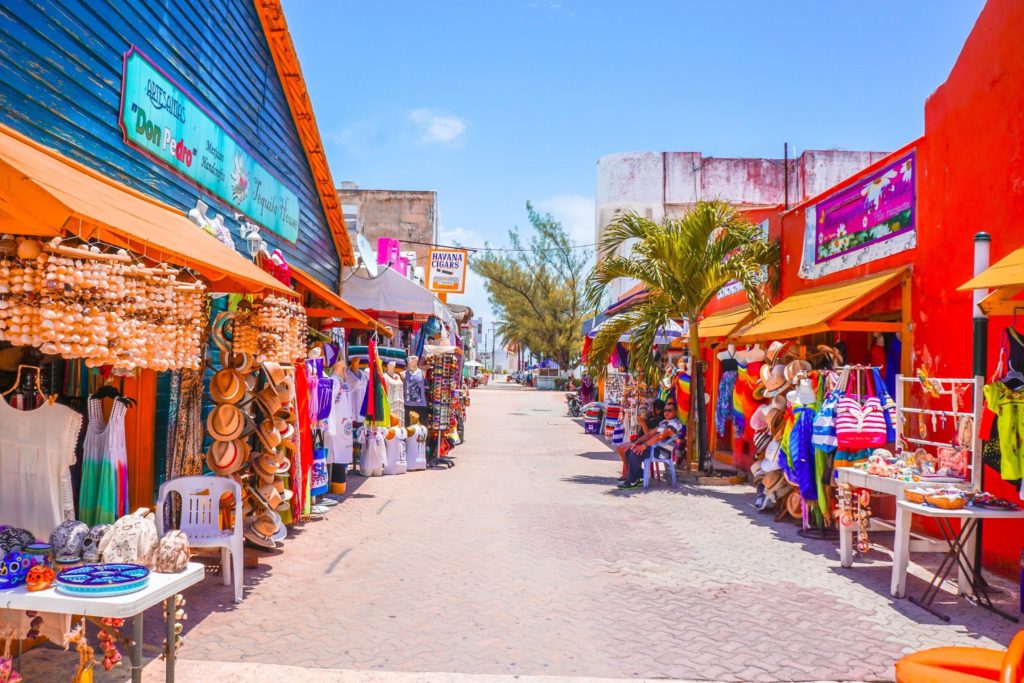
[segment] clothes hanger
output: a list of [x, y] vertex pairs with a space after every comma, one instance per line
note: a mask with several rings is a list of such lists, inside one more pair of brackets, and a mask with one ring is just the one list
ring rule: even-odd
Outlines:
[[114, 386], [112, 377], [107, 379], [106, 383], [99, 388], [90, 398], [101, 399], [110, 398], [120, 402], [131, 408], [135, 407], [136, 402], [135, 399], [125, 396]]
[[6, 396], [18, 390], [19, 390], [22, 380], [22, 370], [32, 370], [36, 372], [34, 387], [37, 393], [51, 405], [56, 401], [57, 394], [48, 395], [43, 389], [41, 383], [41, 367], [33, 365], [22, 365], [18, 365], [15, 381], [12, 386], [0, 394], [0, 396]]

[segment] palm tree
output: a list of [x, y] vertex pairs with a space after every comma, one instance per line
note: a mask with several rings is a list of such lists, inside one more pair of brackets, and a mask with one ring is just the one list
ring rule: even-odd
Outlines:
[[[651, 352], [657, 332], [673, 319], [686, 319], [689, 324], [689, 347], [691, 359], [701, 358], [699, 317], [726, 283], [736, 280], [742, 287], [756, 316], [770, 308], [766, 268], [771, 282], [778, 276], [779, 244], [763, 239], [763, 233], [729, 204], [721, 201], [699, 201], [682, 218], [665, 220], [662, 225], [632, 213], [623, 216], [606, 227], [598, 248], [598, 262], [590, 276], [587, 291], [588, 302], [595, 309], [611, 283], [619, 278], [632, 278], [641, 282], [649, 292], [646, 300], [607, 321], [593, 340], [588, 365], [594, 374], [602, 374], [621, 335], [631, 332], [632, 360], [651, 382], [659, 376], [656, 358]], [[688, 454], [696, 453], [696, 428], [687, 428]], [[695, 390], [691, 397], [691, 417], [704, 407]], [[630, 255], [618, 255], [619, 248], [633, 240]]]

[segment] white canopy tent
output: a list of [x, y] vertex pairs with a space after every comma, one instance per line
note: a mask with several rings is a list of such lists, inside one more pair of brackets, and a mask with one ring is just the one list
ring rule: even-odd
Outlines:
[[345, 301], [362, 310], [394, 314], [412, 314], [426, 317], [432, 315], [438, 317], [448, 330], [457, 329], [457, 324], [451, 311], [434, 294], [390, 268], [385, 268], [372, 279], [364, 268], [359, 268], [354, 274], [351, 268], [345, 268], [343, 289]]

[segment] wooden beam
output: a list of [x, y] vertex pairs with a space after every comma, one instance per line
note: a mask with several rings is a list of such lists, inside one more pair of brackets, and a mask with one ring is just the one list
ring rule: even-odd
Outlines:
[[1024, 300], [1013, 299], [1015, 296], [1024, 290], [1024, 286], [1006, 286], [994, 290], [983, 299], [979, 305], [982, 311], [991, 316], [1013, 316], [1015, 308], [1024, 308]]

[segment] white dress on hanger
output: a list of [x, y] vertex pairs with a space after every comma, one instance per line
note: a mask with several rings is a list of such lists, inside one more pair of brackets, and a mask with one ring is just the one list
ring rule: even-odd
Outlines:
[[367, 389], [368, 380], [368, 376], [366, 372], [362, 370], [354, 372], [349, 367], [345, 372], [345, 382], [348, 388], [351, 402], [353, 421], [362, 423], [363, 419], [361, 413], [362, 406]]
[[400, 376], [396, 375], [395, 378], [385, 372], [384, 377], [391, 414], [398, 418], [399, 425], [404, 425], [405, 420], [404, 399], [405, 391], [403, 382]]
[[[50, 533], [63, 521], [75, 518], [70, 469], [75, 462], [75, 451], [83, 416], [67, 406], [45, 402], [35, 410], [21, 411], [11, 406], [0, 396], [0, 480], [3, 490], [0, 500], [0, 519], [4, 524], [29, 530], [38, 540], [48, 541]], [[39, 613], [43, 618], [40, 634], [58, 644], [70, 626], [70, 616], [65, 614]], [[0, 621], [11, 619], [19, 634], [24, 634], [30, 624], [25, 612], [0, 609]]]

